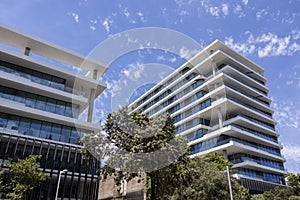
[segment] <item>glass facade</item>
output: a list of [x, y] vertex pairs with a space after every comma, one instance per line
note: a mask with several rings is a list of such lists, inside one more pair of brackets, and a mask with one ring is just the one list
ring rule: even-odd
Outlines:
[[187, 142], [191, 142], [192, 141], [200, 138], [204, 136], [208, 132], [207, 129], [202, 129], [202, 128], [196, 131], [194, 131], [188, 134], [183, 136], [183, 138], [187, 140]]
[[253, 142], [252, 142], [238, 138], [225, 135], [220, 135], [219, 137], [213, 138], [196, 144], [191, 146], [191, 150], [192, 154], [195, 154], [206, 150], [209, 149], [231, 142], [231, 141], [243, 144], [247, 146], [257, 148], [255, 149], [261, 150], [274, 155], [279, 156], [281, 157], [280, 150], [276, 148], [275, 148], [265, 145]]
[[30, 80], [33, 82], [43, 85], [47, 86], [64, 91], [65, 89], [65, 81], [67, 80], [52, 75], [37, 71], [28, 68], [3, 61], [0, 60], [0, 71], [1, 71], [25, 78]]
[[275, 168], [280, 170], [284, 170], [284, 167], [282, 162], [280, 162], [264, 158], [248, 154], [240, 153], [236, 154], [233, 154], [229, 156], [228, 157], [229, 161], [234, 164], [243, 162], [244, 161], [251, 161], [264, 166]]
[[13, 131], [19, 134], [37, 137], [52, 140], [64, 142], [74, 144], [78, 144], [80, 137], [85, 133], [90, 133], [91, 131], [80, 129], [73, 127], [48, 122], [15, 115], [8, 114], [6, 113], [0, 112], [0, 128], [11, 131]]
[[236, 172], [243, 175], [253, 178], [261, 179], [262, 180], [271, 182], [279, 184], [285, 184], [284, 176], [282, 175], [281, 175], [270, 173], [265, 172], [249, 169], [242, 168], [239, 168], [235, 169], [235, 173]]
[[159, 92], [163, 89], [167, 87], [169, 86], [167, 85], [169, 85], [175, 81], [183, 75], [187, 73], [190, 69], [190, 67], [185, 67], [185, 68], [178, 73], [178, 74], [173, 77], [163, 85], [161, 86], [160, 86], [152, 92], [137, 103], [137, 107], [138, 106], [142, 104], [152, 97], [153, 96]]
[[18, 158], [23, 159], [31, 155], [42, 155], [42, 157], [39, 161], [41, 170], [48, 173], [50, 178], [39, 187], [34, 189], [27, 199], [37, 199], [46, 200], [55, 198], [56, 190], [58, 180], [59, 170], [67, 169], [69, 174], [73, 175], [66, 177], [64, 173], [60, 183], [59, 197], [64, 196], [64, 199], [81, 199], [88, 200], [92, 199], [96, 200], [98, 195], [97, 193], [98, 183], [98, 179], [93, 177], [97, 174], [97, 170], [100, 166], [100, 162], [93, 159], [84, 160], [80, 152], [81, 146], [68, 144], [59, 144], [52, 141], [47, 141], [36, 138], [29, 138], [25, 135], [2, 133], [0, 129], [0, 163], [4, 163], [7, 162], [8, 158], [12, 158], [15, 162]]
[[24, 104], [25, 106], [45, 111], [65, 116], [74, 118], [78, 118], [79, 112], [79, 105], [74, 104], [67, 102], [62, 101], [47, 97], [15, 89], [3, 86], [0, 86], [0, 98], [3, 98], [18, 102]]
[[[173, 121], [175, 125], [175, 134], [180, 134], [189, 142], [195, 142], [190, 147], [191, 155], [201, 152], [204, 154], [210, 149], [216, 148], [217, 152], [226, 154], [235, 165], [244, 161], [252, 161], [264, 166], [270, 167], [266, 172], [262, 171], [258, 171], [239, 168], [237, 173], [243, 174], [252, 177], [258, 177], [262, 180], [270, 182], [265, 186], [258, 190], [262, 191], [267, 188], [274, 189], [274, 183], [284, 184], [283, 177], [284, 173], [277, 170], [284, 170], [283, 166], [284, 160], [280, 153], [281, 147], [278, 143], [278, 135], [275, 129], [275, 123], [272, 117], [273, 112], [270, 106], [270, 100], [263, 75], [263, 69], [253, 63], [245, 62], [245, 59], [227, 50], [222, 43], [210, 45], [210, 54], [204, 53], [200, 53], [185, 65], [181, 66], [178, 73], [164, 80], [165, 84], [154, 88], [150, 89], [149, 93], [131, 104], [133, 110], [139, 108], [151, 117], [160, 113], [168, 113], [173, 117]], [[244, 155], [238, 154], [230, 155], [232, 148], [227, 153], [227, 145], [229, 142], [233, 142], [234, 148], [237, 152], [242, 151]], [[211, 65], [206, 62], [210, 60], [216, 61]], [[233, 129], [222, 129], [227, 126], [231, 126]], [[265, 157], [274, 157], [274, 161]], [[266, 184], [258, 181], [255, 181], [260, 184]], [[197, 143], [194, 140], [202, 141]], [[201, 112], [204, 108], [206, 112]], [[220, 136], [213, 136], [215, 134]]]

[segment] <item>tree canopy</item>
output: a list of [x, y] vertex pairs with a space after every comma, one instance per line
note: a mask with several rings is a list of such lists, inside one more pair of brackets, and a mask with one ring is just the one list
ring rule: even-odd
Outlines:
[[1, 178], [4, 178], [2, 188], [2, 192], [6, 194], [6, 198], [14, 200], [21, 200], [26, 199], [26, 195], [37, 186], [48, 178], [48, 175], [44, 173], [39, 171], [40, 164], [37, 160], [41, 158], [41, 155], [32, 155], [24, 159], [20, 159], [16, 162], [11, 161], [6, 166], [9, 167], [9, 171], [2, 174]]
[[299, 173], [295, 174], [291, 173], [288, 173], [286, 176], [288, 185], [292, 187], [294, 191], [295, 195], [300, 196], [300, 175]]
[[[175, 128], [173, 124], [173, 119], [168, 115], [161, 115], [157, 117], [150, 118], [140, 111], [128, 112], [128, 108], [125, 107], [116, 112], [109, 114], [103, 129], [104, 133], [97, 133], [89, 135], [85, 135], [82, 139], [84, 146], [83, 152], [88, 156], [88, 152], [107, 159], [105, 163], [100, 169], [103, 179], [110, 175], [114, 177], [116, 185], [120, 185], [123, 179], [127, 181], [140, 176], [139, 170], [146, 173], [146, 178], [144, 180], [146, 187], [148, 199], [209, 199], [222, 199], [229, 198], [229, 190], [226, 173], [223, 172], [227, 165], [232, 166], [230, 162], [223, 157], [214, 153], [204, 158], [188, 158], [188, 147], [181, 137], [176, 137], [174, 133]], [[234, 179], [231, 179], [235, 199], [248, 199], [248, 190], [243, 187]]]

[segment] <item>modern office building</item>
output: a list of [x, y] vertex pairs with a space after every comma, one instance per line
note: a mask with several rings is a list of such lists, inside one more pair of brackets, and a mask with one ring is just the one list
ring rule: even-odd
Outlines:
[[176, 129], [175, 133], [182, 136], [187, 140], [192, 152], [191, 157], [202, 156], [215, 152], [229, 159], [234, 165], [235, 177], [253, 193], [261, 192], [279, 186], [284, 186], [285, 182], [284, 177], [285, 172], [283, 164], [285, 160], [281, 154], [282, 145], [278, 141], [279, 134], [275, 128], [276, 123], [272, 116], [274, 112], [270, 107], [271, 100], [268, 96], [268, 91], [262, 68], [216, 40], [148, 91], [133, 102], [130, 106], [133, 110], [140, 109], [151, 117], [165, 113], [169, 113], [173, 118]]
[[[100, 163], [94, 160], [84, 160], [80, 152], [82, 147], [79, 142], [80, 136], [84, 133], [89, 133], [101, 130], [100, 126], [91, 122], [95, 98], [105, 89], [105, 85], [100, 83], [99, 79], [107, 68], [100, 63], [85, 58], [68, 50], [1, 25], [0, 30], [0, 167], [5, 170], [5, 164], [10, 157], [16, 160], [34, 154], [40, 154], [41, 171], [48, 173], [50, 178], [37, 189], [33, 191], [29, 199], [55, 199], [56, 191], [60, 172], [66, 169], [66, 173], [61, 173], [60, 185], [57, 199], [98, 199], [98, 184], [96, 171]], [[79, 120], [78, 115], [88, 108], [88, 116], [86, 121]], [[68, 70], [66, 66], [72, 69], [86, 73], [77, 73]]]

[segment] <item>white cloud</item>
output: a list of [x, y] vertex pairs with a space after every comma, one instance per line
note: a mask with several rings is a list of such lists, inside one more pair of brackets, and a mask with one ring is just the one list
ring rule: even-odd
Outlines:
[[295, 30], [297, 29], [293, 30], [292, 31], [292, 35], [293, 39], [298, 40], [296, 39], [300, 39], [300, 30], [299, 29]]
[[290, 81], [286, 81], [286, 85], [292, 85], [293, 84], [293, 80], [288, 80]]
[[107, 17], [102, 23], [102, 25], [105, 29], [108, 34], [110, 31], [110, 27], [113, 22], [110, 17]]
[[198, 51], [199, 53], [199, 50], [194, 50], [196, 49], [192, 50], [187, 48], [183, 46], [182, 46], [179, 51], [179, 53], [180, 57], [185, 59], [189, 59], [194, 56]]
[[290, 35], [283, 36], [281, 37], [275, 34], [268, 32], [270, 33], [264, 33], [260, 36], [254, 37], [250, 32], [246, 32], [245, 35], [249, 35], [245, 42], [235, 42], [233, 38], [231, 36], [225, 38], [225, 44], [227, 45], [234, 50], [241, 53], [245, 55], [255, 53], [253, 52], [257, 53], [258, 57], [263, 58], [263, 57], [282, 56], [291, 56], [296, 53], [300, 51], [300, 45], [294, 40], [293, 42], [293, 37]]
[[229, 5], [227, 4], [222, 4], [222, 11], [225, 16], [228, 15], [229, 11]]
[[[172, 57], [174, 58], [170, 58], [169, 60], [171, 63], [175, 63], [177, 61], [176, 57]], [[299, 83], [300, 83], [300, 82], [299, 81]]]
[[123, 74], [127, 77], [133, 79], [131, 80], [136, 80], [140, 78], [142, 73], [144, 70], [144, 65], [141, 63], [138, 62], [134, 63], [130, 64], [129, 63], [128, 68], [122, 70], [121, 73]]
[[276, 102], [275, 99], [271, 105], [275, 112], [274, 113], [274, 117], [275, 119], [278, 123], [278, 127], [282, 127], [297, 128], [295, 129], [300, 128], [300, 109], [291, 101]]
[[71, 15], [77, 24], [79, 21], [79, 15], [73, 12], [68, 14]]
[[144, 14], [140, 11], [136, 13], [138, 17], [139, 15], [141, 22], [145, 22], [146, 21], [144, 17]]
[[127, 7], [125, 9], [124, 7], [123, 14], [127, 17], [131, 16], [130, 15], [130, 14]]
[[239, 18], [245, 17], [246, 15], [240, 5], [237, 5], [234, 10], [234, 12], [238, 17]]
[[189, 15], [189, 12], [185, 10], [181, 10], [179, 14], [181, 16], [185, 16]]
[[264, 9], [262, 9], [256, 13], [256, 17], [257, 21], [261, 21], [259, 20], [264, 16], [262, 15], [266, 15], [269, 13]]
[[254, 44], [250, 45], [246, 43], [235, 43], [233, 38], [231, 37], [226, 37], [225, 40], [225, 45], [226, 45], [233, 49], [234, 50], [243, 54], [252, 54], [254, 52], [255, 48]]
[[96, 29], [96, 27], [91, 25], [90, 28], [91, 30], [95, 31]]
[[248, 4], [248, 0], [244, 0], [242, 1], [244, 5], [247, 5]]
[[186, 0], [175, 0], [175, 4], [176, 3], [178, 7], [181, 7], [185, 5], [186, 4]]
[[289, 51], [290, 36], [283, 37], [281, 38], [276, 35], [271, 33], [266, 33], [268, 34], [264, 34], [256, 39], [258, 43], [267, 44], [263, 47], [259, 47], [258, 50], [258, 56], [261, 57], [266, 57], [284, 55], [290, 55], [293, 53]]
[[209, 11], [212, 16], [214, 16], [218, 17], [219, 15], [219, 8], [217, 7], [211, 7], [210, 6]]
[[300, 146], [296, 145], [284, 145], [283, 150], [282, 148], [282, 153], [288, 161], [289, 160], [293, 160], [297, 162], [300, 162]]

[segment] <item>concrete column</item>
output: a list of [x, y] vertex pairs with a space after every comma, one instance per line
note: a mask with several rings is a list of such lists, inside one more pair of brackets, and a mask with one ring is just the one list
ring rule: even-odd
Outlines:
[[[95, 94], [95, 90], [93, 87], [90, 92], [89, 103], [88, 114], [88, 118], [87, 120], [88, 122], [92, 122], [92, 118], [94, 107]], [[93, 72], [93, 79], [96, 80], [97, 80], [98, 76], [98, 70], [94, 69]]]
[[90, 92], [89, 103], [88, 113], [88, 117], [87, 121], [90, 122], [92, 122], [92, 118], [94, 106], [95, 93], [95, 89], [93, 87]]
[[94, 69], [93, 74], [93, 79], [96, 80], [97, 80], [98, 74], [98, 70]]
[[228, 157], [227, 150], [223, 150], [223, 154], [224, 158], [228, 160]]
[[212, 64], [213, 77], [215, 77], [216, 70], [215, 65], [216, 64]]
[[223, 123], [221, 109], [220, 107], [216, 109], [218, 110], [217, 111], [219, 123], [219, 128], [222, 128], [223, 127]]

